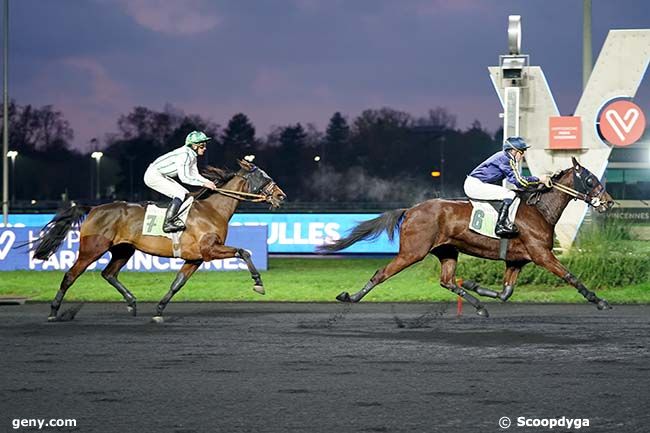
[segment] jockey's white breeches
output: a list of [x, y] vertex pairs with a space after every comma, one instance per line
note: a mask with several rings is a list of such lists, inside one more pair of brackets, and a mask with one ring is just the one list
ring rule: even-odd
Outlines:
[[464, 182], [464, 192], [470, 199], [485, 200], [500, 200], [509, 199], [514, 200], [516, 196], [515, 192], [504, 187], [497, 185], [482, 182], [482, 181], [469, 175]]
[[150, 165], [145, 172], [144, 179], [145, 184], [152, 189], [170, 198], [177, 198], [184, 200], [185, 196], [189, 191], [172, 179], [162, 174]]

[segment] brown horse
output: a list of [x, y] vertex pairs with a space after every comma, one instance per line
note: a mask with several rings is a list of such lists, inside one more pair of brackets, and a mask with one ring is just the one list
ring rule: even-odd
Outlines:
[[478, 300], [466, 291], [471, 290], [481, 295], [506, 301], [512, 294], [519, 273], [525, 264], [532, 262], [550, 271], [575, 287], [589, 301], [598, 305], [598, 309], [611, 308], [608, 303], [590, 291], [562, 265], [552, 252], [554, 228], [562, 213], [572, 198], [583, 200], [600, 212], [604, 212], [612, 207], [614, 202], [594, 175], [572, 158], [573, 166], [554, 175], [552, 179], [553, 187], [522, 194], [522, 202], [517, 211], [517, 224], [520, 230], [519, 236], [510, 240], [505, 258], [506, 268], [502, 292], [497, 292], [481, 287], [475, 282], [467, 281], [457, 286], [455, 274], [459, 252], [482, 258], [496, 260], [500, 258], [500, 240], [487, 237], [469, 230], [469, 223], [472, 207], [469, 202], [438, 199], [428, 200], [409, 209], [400, 209], [387, 212], [377, 218], [361, 223], [352, 230], [348, 236], [331, 244], [321, 247], [321, 251], [336, 251], [344, 249], [360, 240], [376, 238], [384, 230], [392, 240], [395, 231], [399, 228], [400, 242], [398, 255], [385, 267], [377, 271], [364, 287], [353, 295], [343, 292], [336, 298], [343, 302], [358, 302], [377, 285], [411, 265], [421, 260], [430, 252], [441, 261], [440, 285], [461, 296], [476, 308], [479, 315], [488, 316], [487, 310]]
[[[44, 233], [36, 246], [34, 257], [45, 260], [58, 249], [70, 228], [84, 220], [80, 228], [80, 243], [78, 257], [71, 269], [65, 273], [59, 289], [51, 305], [50, 321], [58, 321], [58, 312], [65, 293], [86, 268], [106, 252], [111, 251], [111, 259], [101, 274], [126, 300], [128, 310], [136, 316], [136, 298], [117, 278], [120, 270], [134, 253], [136, 249], [152, 255], [167, 257], [173, 257], [172, 240], [165, 237], [142, 235], [146, 205], [122, 202], [115, 202], [90, 208], [74, 206], [58, 214], [44, 229]], [[212, 193], [204, 199], [194, 201], [187, 218], [187, 228], [180, 239], [180, 257], [185, 261], [167, 293], [158, 304], [154, 321], [162, 322], [163, 309], [203, 262], [236, 257], [245, 261], [254, 281], [254, 290], [263, 295], [264, 291], [262, 280], [251, 259], [250, 253], [243, 249], [224, 245], [228, 229], [228, 223], [241, 200], [262, 201], [270, 203], [272, 207], [279, 207], [286, 197], [283, 191], [264, 171], [245, 161], [238, 161], [241, 168], [236, 174], [223, 177], [223, 172], [217, 169], [206, 171], [205, 176], [224, 184], [217, 193]], [[212, 191], [206, 190], [197, 195], [197, 199], [203, 193]]]

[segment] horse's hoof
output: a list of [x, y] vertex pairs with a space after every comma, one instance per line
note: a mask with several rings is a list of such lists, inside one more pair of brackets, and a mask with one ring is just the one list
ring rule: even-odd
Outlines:
[[55, 316], [50, 315], [49, 317], [48, 315], [47, 321], [50, 322], [57, 322], [59, 317]]
[[164, 320], [163, 316], [153, 316], [151, 320], [151, 323], [155, 323], [160, 324], [164, 323]]
[[133, 304], [127, 305], [127, 310], [133, 317], [137, 316], [137, 307], [135, 303], [135, 301]]
[[488, 318], [489, 316], [488, 310], [483, 307], [479, 307], [476, 311], [476, 314], [482, 317]]
[[601, 299], [597, 304], [598, 311], [599, 310], [601, 310], [612, 309], [612, 308], [607, 301]]
[[265, 294], [265, 290], [263, 286], [261, 285], [254, 285], [253, 290], [259, 294], [263, 295]]
[[342, 302], [351, 303], [352, 301], [352, 300], [348, 292], [342, 292], [335, 298], [339, 301]]

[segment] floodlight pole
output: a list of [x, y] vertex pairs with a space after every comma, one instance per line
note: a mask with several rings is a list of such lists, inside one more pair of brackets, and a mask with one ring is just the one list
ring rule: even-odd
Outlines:
[[592, 7], [591, 0], [583, 0], [583, 90], [585, 89], [593, 68], [592, 51], [592, 27], [591, 23]]
[[3, 62], [3, 149], [2, 153], [3, 167], [3, 193], [2, 197], [3, 221], [5, 228], [8, 223], [9, 199], [9, 191], [8, 184], [9, 180], [8, 171], [9, 170], [8, 163], [8, 113], [8, 34], [8, 6], [9, 0], [4, 0], [4, 39]]

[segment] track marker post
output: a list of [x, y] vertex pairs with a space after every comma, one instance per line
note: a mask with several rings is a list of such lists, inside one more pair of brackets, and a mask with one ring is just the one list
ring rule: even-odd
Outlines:
[[[463, 304], [463, 299], [459, 294], [457, 297], [457, 305], [456, 314], [457, 318], [462, 316]], [[457, 281], [457, 285], [458, 287], [462, 287], [463, 281], [460, 277]]]

